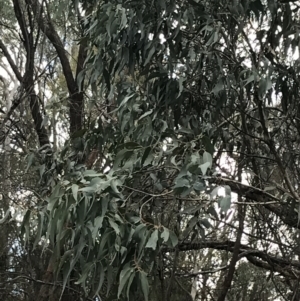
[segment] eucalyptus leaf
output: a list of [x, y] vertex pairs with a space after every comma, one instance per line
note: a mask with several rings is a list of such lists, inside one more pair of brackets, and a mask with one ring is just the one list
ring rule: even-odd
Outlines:
[[210, 162], [206, 162], [204, 163], [199, 166], [204, 177], [206, 175], [208, 167], [209, 168], [211, 164]]
[[145, 300], [146, 301], [148, 301], [149, 289], [149, 285], [147, 277], [147, 274], [143, 271], [141, 271], [140, 274], [140, 281], [142, 290]]
[[231, 204], [231, 196], [229, 195], [226, 196], [220, 199], [219, 204], [222, 211], [226, 213], [230, 208]]
[[79, 187], [77, 184], [72, 184], [72, 193], [75, 200], [77, 201], [77, 199]]
[[157, 246], [158, 238], [158, 231], [156, 228], [152, 233], [145, 247], [148, 248], [153, 248], [151, 249], [156, 250]]
[[164, 229], [162, 233], [161, 234], [161, 238], [163, 238], [164, 242], [167, 242], [169, 238], [170, 233], [169, 235], [169, 230], [168, 229], [164, 227]]
[[130, 265], [126, 265], [122, 270], [120, 274], [119, 281], [118, 294], [118, 298], [120, 298], [122, 292], [130, 277], [133, 272], [134, 274], [134, 270]]

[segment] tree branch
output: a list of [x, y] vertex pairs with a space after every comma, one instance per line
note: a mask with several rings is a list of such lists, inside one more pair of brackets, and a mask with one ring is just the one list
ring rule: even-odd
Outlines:
[[[32, 6], [32, 9], [35, 14], [37, 22], [39, 27], [47, 37], [54, 47], [61, 62], [63, 73], [65, 78], [69, 93], [70, 97], [70, 103], [69, 107], [70, 111], [70, 133], [72, 134], [78, 130], [82, 128], [83, 118], [83, 93], [79, 93], [78, 86], [75, 79], [74, 79], [70, 63], [68, 58], [67, 53], [61, 40], [53, 24], [48, 15], [40, 13], [42, 9], [41, 5], [39, 4], [37, 0], [26, 0], [27, 3]], [[82, 62], [84, 48], [81, 48], [79, 55], [78, 62], [78, 71], [77, 75], [81, 70], [81, 66]]]
[[14, 62], [11, 56], [6, 47], [0, 38], [0, 48], [2, 51], [9, 64], [13, 71], [16, 77], [19, 81], [20, 82], [22, 82], [22, 76], [18, 68]]
[[[238, 260], [245, 257], [249, 260], [249, 262], [253, 263], [255, 258], [256, 265], [269, 270], [275, 271], [280, 273], [284, 273], [293, 279], [297, 279], [300, 275], [300, 262], [294, 260], [286, 259], [272, 255], [267, 254], [266, 252], [254, 249], [241, 243], [238, 252]], [[229, 252], [234, 252], [235, 247], [236, 243], [235, 241], [225, 240], [227, 241], [205, 241], [197, 243], [187, 242], [181, 243], [177, 246], [179, 251], [184, 251], [199, 250], [203, 249], [210, 248], [217, 250], [223, 250]], [[172, 248], [163, 248], [162, 251], [165, 252], [173, 252], [176, 250]]]
[[[235, 270], [236, 265], [239, 259], [239, 254], [241, 243], [241, 239], [243, 234], [245, 215], [246, 205], [242, 204], [242, 198], [240, 194], [238, 197], [239, 201], [237, 214], [238, 216], [239, 224], [239, 228], [238, 228], [236, 240], [233, 251], [233, 255], [230, 262], [228, 272], [223, 283], [223, 286], [219, 296], [217, 300], [220, 301], [224, 301], [231, 286]], [[238, 178], [240, 182], [242, 173], [241, 164], [238, 164]], [[240, 157], [243, 158], [243, 155]]]
[[284, 202], [271, 194], [261, 189], [251, 186], [243, 184], [238, 181], [233, 180], [228, 178], [220, 177], [212, 177], [209, 181], [218, 185], [228, 185], [231, 189], [234, 192], [263, 206], [276, 215], [287, 225], [296, 228], [300, 229], [300, 225], [298, 222], [298, 214], [293, 208], [289, 206], [287, 202]]

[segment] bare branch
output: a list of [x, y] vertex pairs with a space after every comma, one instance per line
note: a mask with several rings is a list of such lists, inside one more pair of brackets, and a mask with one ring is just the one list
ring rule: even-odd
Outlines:
[[12, 58], [6, 47], [0, 38], [0, 48], [2, 51], [7, 60], [15, 75], [20, 82], [22, 82], [22, 76], [18, 68]]

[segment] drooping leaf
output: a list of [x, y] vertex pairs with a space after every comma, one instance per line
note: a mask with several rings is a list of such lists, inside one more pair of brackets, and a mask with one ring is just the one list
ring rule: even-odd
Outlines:
[[158, 229], [155, 229], [152, 233], [145, 247], [148, 248], [153, 248], [151, 249], [156, 250], [157, 246], [158, 238]]
[[199, 166], [203, 175], [205, 176], [207, 172], [207, 170], [210, 166], [210, 162], [205, 162], [207, 163], [204, 163]]
[[120, 274], [119, 280], [118, 293], [118, 297], [119, 299], [121, 295], [125, 286], [127, 283], [132, 273], [134, 273], [134, 270], [128, 263], [122, 270]]
[[222, 211], [226, 213], [230, 208], [231, 204], [231, 196], [229, 195], [226, 196], [220, 199], [219, 204]]
[[146, 301], [148, 301], [149, 289], [149, 285], [147, 277], [147, 274], [143, 271], [141, 271], [140, 274], [140, 281], [142, 290], [145, 300]]
[[170, 237], [169, 239], [173, 248], [174, 247], [178, 244], [178, 239], [176, 235], [173, 231], [169, 231]]
[[168, 229], [164, 227], [164, 229], [162, 233], [161, 234], [161, 238], [163, 238], [164, 242], [167, 242], [169, 238], [170, 233], [169, 235], [169, 230]]
[[79, 187], [77, 184], [72, 184], [72, 193], [75, 200], [77, 201], [77, 199]]
[[203, 155], [203, 159], [204, 163], [209, 163], [209, 166], [207, 167], [211, 167], [212, 165], [212, 158], [211, 154], [205, 151]]

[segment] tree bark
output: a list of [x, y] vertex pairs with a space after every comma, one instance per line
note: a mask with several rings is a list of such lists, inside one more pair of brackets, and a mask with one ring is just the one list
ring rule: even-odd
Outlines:
[[224, 280], [222, 288], [218, 298], [217, 301], [224, 301], [228, 292], [229, 288], [230, 289], [234, 274], [236, 265], [239, 259], [239, 253], [241, 242], [241, 240], [243, 232], [245, 215], [245, 208], [244, 210], [245, 205], [238, 205], [238, 209], [239, 227], [236, 240], [233, 251], [233, 253], [229, 267], [228, 272]]
[[69, 93], [70, 103], [69, 102], [70, 124], [70, 133], [71, 135], [82, 128], [83, 124], [84, 110], [84, 99], [82, 91], [80, 91], [77, 82], [77, 77], [80, 71], [82, 70], [86, 55], [86, 51], [84, 43], [80, 45], [78, 60], [77, 65], [76, 77], [74, 78], [69, 60], [64, 46], [51, 20], [50, 19], [48, 14], [43, 14], [43, 9], [37, 0], [26, 0], [27, 4], [31, 6], [39, 27], [42, 31], [47, 37], [54, 47], [61, 62], [63, 72], [66, 82]]

